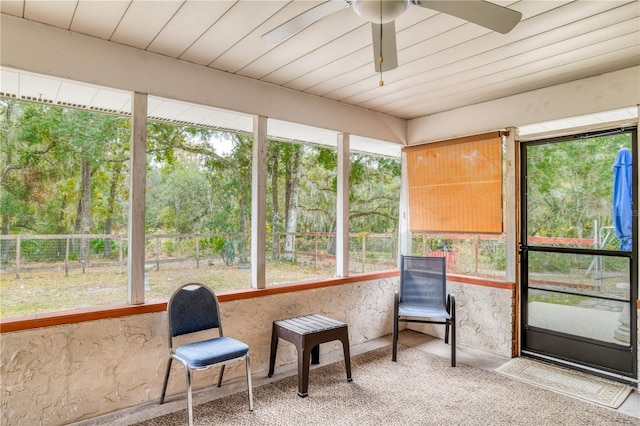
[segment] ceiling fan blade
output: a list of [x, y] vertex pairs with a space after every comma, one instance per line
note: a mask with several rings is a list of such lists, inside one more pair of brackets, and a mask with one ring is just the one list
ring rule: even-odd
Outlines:
[[292, 36], [317, 21], [337, 11], [350, 6], [350, 3], [343, 0], [331, 0], [320, 4], [293, 18], [281, 25], [263, 35], [262, 38], [265, 42], [276, 44], [281, 42]]
[[414, 5], [430, 9], [460, 18], [500, 33], [505, 34], [511, 31], [520, 21], [522, 17], [522, 13], [482, 0], [461, 0], [457, 1], [435, 0], [411, 0]]
[[371, 23], [374, 52], [374, 63], [376, 72], [394, 70], [398, 65], [396, 39], [395, 22], [392, 21], [384, 24]]

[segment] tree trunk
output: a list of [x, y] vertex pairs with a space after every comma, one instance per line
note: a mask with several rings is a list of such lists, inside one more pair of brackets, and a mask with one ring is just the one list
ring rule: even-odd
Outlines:
[[[82, 196], [77, 205], [76, 216], [74, 223], [74, 229], [73, 234], [80, 234], [81, 232], [82, 205]], [[71, 251], [74, 253], [80, 253], [80, 247], [79, 242], [77, 238], [71, 238]]]
[[[4, 119], [7, 126], [6, 140], [7, 146], [13, 146], [14, 140], [14, 126], [12, 125], [13, 115], [13, 109], [14, 105], [13, 102], [7, 102], [7, 106], [5, 110], [5, 117]], [[0, 264], [5, 265], [8, 261], [8, 240], [0, 240]], [[9, 226], [10, 216], [5, 212], [0, 216], [1, 224], [1, 235], [9, 235]], [[10, 166], [13, 160], [12, 157], [12, 151], [10, 150], [7, 152], [5, 165]], [[8, 166], [6, 170], [1, 170], [2, 174], [0, 181], [4, 181], [5, 174], [8, 170]]]
[[[116, 197], [117, 187], [122, 168], [122, 164], [117, 162], [114, 166], [110, 183], [110, 190], [108, 202], [108, 216], [105, 223], [104, 233], [109, 236], [112, 232], [113, 226], [113, 218], [115, 210], [116, 200], [115, 202]], [[104, 245], [104, 257], [108, 259], [111, 255], [111, 239], [107, 238]]]
[[297, 229], [297, 218], [298, 196], [300, 181], [300, 163], [301, 151], [300, 149], [296, 149], [293, 154], [291, 164], [290, 173], [287, 177], [287, 202], [285, 203], [287, 207], [286, 216], [286, 231], [287, 233], [285, 241], [285, 258], [289, 260], [293, 260], [293, 254], [295, 243], [295, 233]]
[[336, 253], [336, 228], [337, 224], [335, 218], [332, 222], [331, 227], [329, 231], [331, 234], [328, 239], [327, 242], [326, 250], [328, 254], [335, 255]]
[[273, 152], [271, 176], [272, 194], [272, 252], [271, 256], [272, 260], [277, 260], [279, 257], [279, 236], [280, 226], [279, 219], [278, 186], [279, 156], [279, 149], [274, 149]]
[[[87, 159], [83, 159], [82, 163], [81, 178], [81, 197], [80, 208], [81, 212], [80, 229], [81, 234], [90, 234], [91, 214], [91, 165]], [[89, 239], [83, 238], [80, 243], [80, 259], [86, 265], [88, 265], [89, 257]]]

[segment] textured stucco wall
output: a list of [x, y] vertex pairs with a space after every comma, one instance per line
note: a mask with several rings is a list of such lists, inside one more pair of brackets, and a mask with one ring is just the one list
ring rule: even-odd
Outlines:
[[[160, 394], [167, 360], [167, 326], [165, 312], [50, 327], [2, 334], [0, 345], [0, 372], [2, 377], [0, 411], [0, 425], [58, 425], [89, 418], [158, 399]], [[349, 326], [350, 345], [391, 334], [393, 295], [399, 283], [399, 277], [396, 277], [221, 303], [225, 335], [245, 341], [250, 347], [253, 374], [267, 374], [271, 329], [273, 320], [312, 313], [318, 313], [346, 322]], [[458, 342], [510, 357], [512, 333], [511, 291], [466, 284], [448, 283], [457, 298]], [[174, 363], [167, 395], [184, 392], [185, 382], [183, 368]], [[297, 358], [295, 348], [286, 342], [280, 342], [276, 366], [296, 362]], [[217, 370], [196, 373], [193, 388], [209, 386], [215, 381]], [[225, 374], [225, 380], [244, 375], [244, 363], [229, 364]], [[320, 345], [323, 353], [341, 349], [339, 341]]]
[[[93, 417], [159, 398], [167, 359], [167, 332], [166, 313], [148, 314], [35, 329], [2, 334], [0, 344], [2, 388], [0, 407], [0, 425], [58, 425]], [[225, 334], [249, 343], [253, 373], [267, 373], [271, 328], [273, 320], [312, 313], [319, 313], [349, 323], [350, 344], [356, 344], [388, 334], [392, 327], [393, 294], [400, 278], [390, 278], [235, 301], [220, 304]], [[185, 382], [183, 368], [174, 362], [168, 394], [184, 392]], [[280, 343], [278, 353], [277, 365], [296, 361], [296, 353], [292, 344]], [[195, 373], [194, 388], [209, 386], [215, 381], [216, 370]], [[225, 373], [225, 380], [244, 374], [244, 363], [230, 364]], [[341, 348], [339, 341], [320, 346], [323, 353]]]

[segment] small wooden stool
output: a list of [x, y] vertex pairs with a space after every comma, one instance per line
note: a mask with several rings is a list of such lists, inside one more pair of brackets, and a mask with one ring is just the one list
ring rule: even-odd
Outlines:
[[310, 362], [314, 364], [319, 364], [319, 344], [339, 339], [342, 343], [347, 377], [348, 382], [352, 381], [351, 375], [350, 354], [347, 324], [316, 314], [275, 321], [273, 321], [270, 360], [268, 378], [273, 376], [278, 342], [278, 338], [282, 338], [296, 346], [298, 355], [298, 396], [303, 397], [308, 396], [308, 385]]

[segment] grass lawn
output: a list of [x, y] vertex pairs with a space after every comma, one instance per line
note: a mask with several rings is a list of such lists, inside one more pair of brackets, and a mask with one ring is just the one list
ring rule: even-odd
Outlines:
[[[11, 317], [92, 307], [123, 304], [127, 304], [127, 276], [126, 265], [121, 272], [120, 266], [87, 267], [84, 272], [80, 267], [69, 268], [68, 277], [60, 265], [54, 267], [48, 266], [21, 271], [19, 280], [14, 273], [3, 271], [0, 275], [0, 317]], [[178, 286], [190, 282], [199, 282], [207, 285], [216, 290], [251, 288], [251, 270], [232, 265], [228, 266], [221, 262], [213, 264], [201, 261], [198, 266], [195, 261], [186, 261], [161, 264], [159, 271], [149, 265], [147, 274], [148, 284], [145, 294], [147, 300], [167, 299]], [[266, 276], [268, 285], [330, 277], [335, 275], [335, 264], [331, 262], [324, 262], [316, 267], [315, 264], [280, 262], [267, 262]]]

